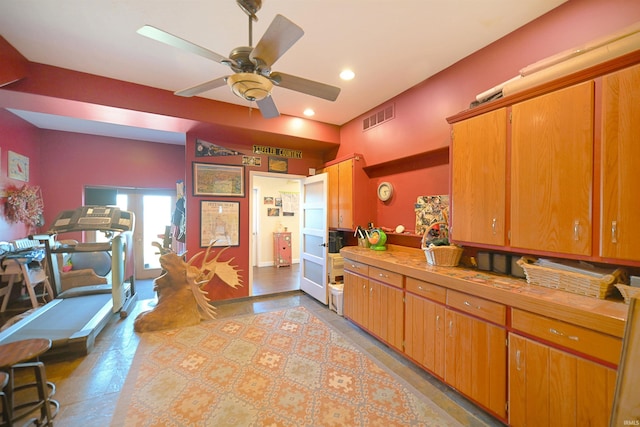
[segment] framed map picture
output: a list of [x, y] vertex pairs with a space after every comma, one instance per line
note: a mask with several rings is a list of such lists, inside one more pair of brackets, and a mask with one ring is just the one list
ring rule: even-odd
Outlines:
[[245, 193], [244, 186], [244, 166], [235, 166], [212, 164], [193, 162], [193, 190], [194, 196], [231, 196], [244, 197]]
[[200, 247], [207, 247], [213, 243], [213, 246], [239, 246], [239, 202], [207, 201], [201, 201]]

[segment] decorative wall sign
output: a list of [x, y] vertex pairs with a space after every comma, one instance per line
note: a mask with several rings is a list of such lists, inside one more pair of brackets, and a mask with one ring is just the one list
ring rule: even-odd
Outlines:
[[302, 159], [302, 151], [282, 148], [254, 145], [253, 148], [253, 154], [262, 154], [276, 156], [280, 157]]
[[193, 163], [193, 190], [194, 196], [233, 196], [244, 197], [245, 193], [244, 186], [244, 166], [235, 166], [199, 163]]
[[261, 166], [261, 158], [256, 156], [243, 156], [242, 159], [242, 163], [243, 165], [252, 166]]
[[268, 162], [268, 171], [271, 172], [284, 173], [288, 173], [288, 159], [283, 158], [269, 157]]
[[27, 157], [11, 151], [8, 151], [8, 177], [14, 179], [26, 182], [30, 181], [29, 180], [29, 158]]
[[195, 153], [196, 157], [221, 156], [227, 156], [242, 155], [243, 153], [220, 146], [203, 140], [197, 139], [196, 142], [196, 149]]
[[213, 241], [213, 246], [239, 246], [239, 202], [207, 201], [201, 201], [200, 230], [200, 247], [208, 247]]

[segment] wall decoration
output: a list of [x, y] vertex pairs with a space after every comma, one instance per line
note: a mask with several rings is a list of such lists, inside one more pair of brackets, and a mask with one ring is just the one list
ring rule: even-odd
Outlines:
[[27, 157], [11, 151], [8, 151], [8, 177], [14, 179], [26, 182], [30, 181], [29, 180], [29, 158]]
[[203, 140], [197, 139], [195, 149], [195, 156], [198, 157], [221, 156], [227, 156], [242, 155], [243, 153], [220, 146]]
[[242, 159], [242, 163], [243, 165], [252, 166], [261, 166], [261, 158], [256, 156], [243, 156]]
[[288, 173], [288, 159], [282, 158], [272, 157], [268, 157], [268, 171], [271, 172], [284, 173]]
[[200, 230], [200, 247], [219, 246], [239, 246], [240, 208], [240, 202], [208, 201], [201, 201]]
[[283, 214], [291, 213], [292, 215], [299, 210], [299, 199], [300, 193], [296, 192], [288, 192], [282, 191], [280, 192], [282, 204]]
[[235, 166], [212, 164], [193, 162], [193, 190], [194, 196], [233, 196], [244, 197], [245, 193], [244, 186], [244, 166]]
[[265, 196], [263, 200], [263, 202], [265, 205], [270, 204], [274, 204], [274, 198], [270, 196]]
[[301, 159], [302, 157], [302, 151], [289, 149], [272, 147], [267, 146], [253, 145], [253, 154], [262, 154], [276, 156], [281, 157]]
[[273, 217], [274, 216], [279, 216], [280, 214], [280, 209], [278, 208], [268, 208], [267, 212], [267, 216]]
[[43, 208], [43, 204], [39, 186], [29, 186], [25, 184], [21, 187], [11, 187], [7, 188], [7, 199], [5, 205], [5, 214], [9, 222], [14, 223], [21, 222], [30, 227], [40, 226], [44, 225]]
[[438, 222], [448, 223], [449, 201], [449, 195], [437, 195], [435, 196], [419, 196], [415, 205], [416, 221], [416, 228], [415, 233], [422, 236], [431, 224]]
[[282, 198], [275, 198], [275, 206], [278, 207], [282, 207]]

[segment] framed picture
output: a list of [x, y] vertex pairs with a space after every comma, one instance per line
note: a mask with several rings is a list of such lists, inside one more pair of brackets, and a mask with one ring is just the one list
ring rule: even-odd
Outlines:
[[239, 226], [240, 228], [239, 202], [211, 201], [206, 201], [201, 201], [200, 230], [200, 247], [208, 247], [213, 241], [213, 246], [239, 246]]
[[245, 193], [244, 187], [244, 166], [238, 166], [223, 165], [193, 162], [193, 192], [194, 196], [231, 196], [244, 197]]
[[29, 180], [29, 158], [27, 157], [11, 151], [8, 151], [8, 177], [14, 179], [26, 182], [30, 181]]
[[288, 173], [288, 159], [284, 158], [272, 157], [268, 157], [268, 171], [271, 172], [284, 173]]

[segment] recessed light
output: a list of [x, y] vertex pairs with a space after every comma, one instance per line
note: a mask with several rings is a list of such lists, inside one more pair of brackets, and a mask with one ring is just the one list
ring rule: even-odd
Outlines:
[[340, 74], [340, 78], [344, 80], [350, 80], [354, 78], [355, 76], [355, 74], [352, 70], [348, 69], [344, 69]]
[[303, 114], [306, 116], [310, 117], [314, 115], [315, 115], [315, 111], [313, 110], [314, 109], [308, 108], [304, 110]]

